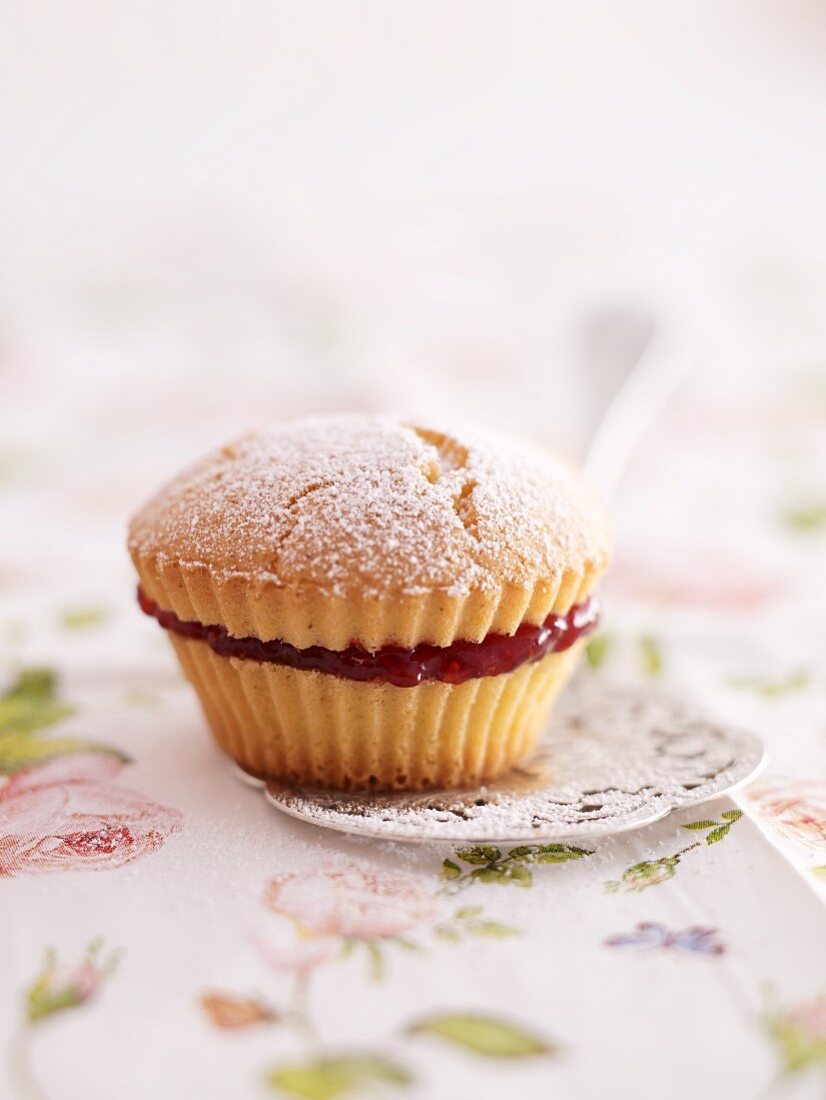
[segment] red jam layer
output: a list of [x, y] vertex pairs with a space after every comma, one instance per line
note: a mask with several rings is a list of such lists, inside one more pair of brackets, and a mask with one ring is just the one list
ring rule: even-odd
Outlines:
[[300, 670], [315, 670], [354, 680], [410, 687], [433, 680], [456, 685], [472, 679], [509, 673], [526, 663], [537, 661], [549, 654], [563, 651], [595, 629], [599, 616], [598, 603], [592, 598], [572, 607], [565, 615], [553, 613], [540, 625], [522, 624], [513, 636], [491, 633], [480, 642], [457, 641], [445, 647], [422, 643], [410, 650], [390, 644], [372, 653], [354, 644], [339, 652], [316, 645], [302, 649], [280, 640], [263, 641], [254, 637], [238, 638], [229, 635], [224, 627], [180, 620], [173, 612], [162, 609], [138, 587], [138, 601], [142, 610], [157, 620], [161, 626], [188, 638], [204, 641], [219, 655], [277, 664]]

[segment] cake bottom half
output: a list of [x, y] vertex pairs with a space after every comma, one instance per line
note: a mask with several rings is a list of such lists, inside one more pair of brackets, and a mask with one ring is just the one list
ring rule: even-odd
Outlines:
[[430, 680], [412, 688], [355, 681], [320, 672], [293, 669], [276, 664], [219, 656], [204, 642], [169, 633], [181, 664], [196, 690], [217, 744], [246, 771], [260, 776], [343, 790], [414, 790], [475, 785], [493, 779], [530, 756], [543, 731], [552, 702], [570, 676], [582, 643], [500, 676], [483, 677], [455, 685]]

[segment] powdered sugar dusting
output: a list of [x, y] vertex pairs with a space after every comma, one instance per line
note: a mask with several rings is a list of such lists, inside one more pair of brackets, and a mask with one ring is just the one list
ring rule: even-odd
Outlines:
[[452, 435], [371, 416], [335, 416], [261, 428], [206, 458], [161, 490], [133, 520], [129, 543], [138, 553], [170, 558], [182, 564], [202, 564], [218, 574], [241, 574], [282, 584], [310, 584], [335, 593], [411, 593], [439, 589], [454, 595], [507, 583], [526, 584], [605, 557], [608, 538], [601, 510], [573, 472], [554, 457], [511, 441], [465, 431]]

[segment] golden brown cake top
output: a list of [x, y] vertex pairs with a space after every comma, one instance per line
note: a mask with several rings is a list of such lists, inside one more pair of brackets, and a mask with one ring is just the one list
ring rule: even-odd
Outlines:
[[605, 515], [586, 485], [564, 462], [538, 449], [468, 429], [453, 436], [383, 417], [343, 415], [263, 427], [214, 452], [167, 485], [132, 519], [129, 542], [134, 558], [207, 569], [213, 577], [242, 577], [254, 583], [316, 589], [337, 596], [399, 596], [439, 590], [455, 597], [476, 590], [498, 590], [510, 584], [525, 588], [568, 570], [601, 572], [610, 548]]

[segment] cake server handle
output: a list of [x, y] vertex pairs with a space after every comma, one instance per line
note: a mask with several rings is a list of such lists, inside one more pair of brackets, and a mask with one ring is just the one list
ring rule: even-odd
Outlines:
[[589, 334], [589, 353], [585, 366], [592, 394], [602, 398], [583, 465], [586, 473], [606, 501], [613, 496], [637, 446], [671, 399], [695, 364], [695, 356], [677, 343], [673, 334], [657, 326], [646, 316], [629, 312], [604, 315]]

